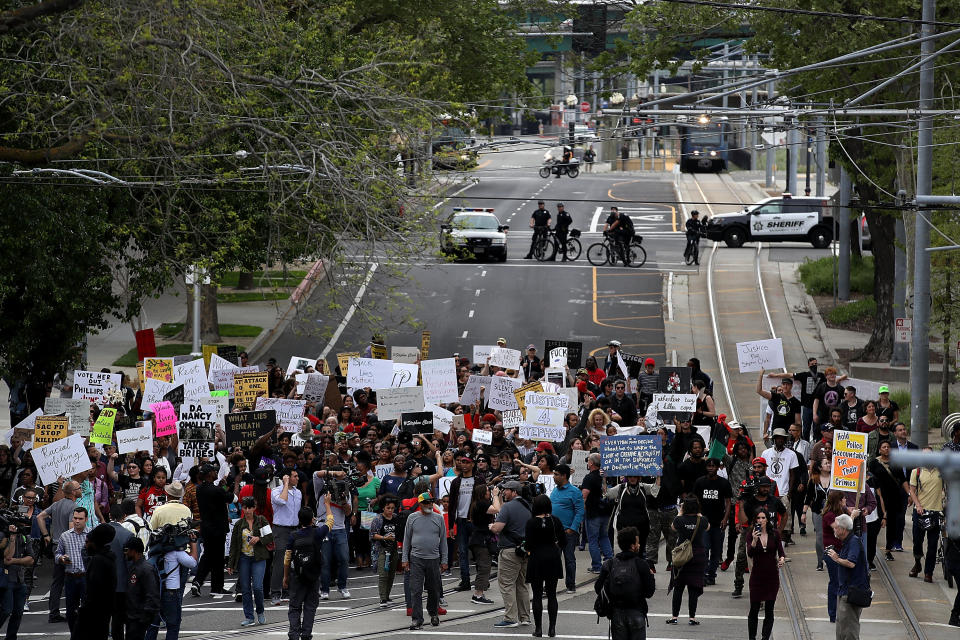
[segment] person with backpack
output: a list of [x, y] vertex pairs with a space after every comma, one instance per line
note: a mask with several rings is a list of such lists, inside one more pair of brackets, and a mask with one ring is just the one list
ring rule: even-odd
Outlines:
[[687, 588], [689, 599], [688, 607], [689, 615], [689, 625], [693, 626], [701, 624], [696, 618], [697, 601], [703, 593], [707, 560], [707, 545], [709, 522], [699, 514], [699, 501], [693, 496], [683, 501], [679, 514], [671, 526], [677, 534], [677, 543], [672, 552], [673, 573], [671, 582], [674, 590], [672, 600], [672, 617], [666, 620], [666, 624], [678, 625], [678, 618], [681, 606], [684, 587]]
[[532, 589], [532, 603], [533, 620], [535, 624], [534, 637], [542, 637], [542, 628], [543, 596], [546, 595], [548, 608], [548, 637], [555, 637], [558, 606], [556, 589], [558, 581], [563, 577], [563, 564], [560, 551], [566, 546], [566, 536], [563, 525], [559, 519], [552, 515], [552, 503], [550, 497], [543, 494], [534, 498], [532, 505], [532, 517], [527, 521], [524, 540], [529, 556], [526, 582], [530, 584]]
[[375, 517], [371, 525], [370, 534], [372, 542], [378, 546], [377, 563], [378, 587], [381, 608], [389, 608], [391, 600], [390, 594], [399, 565], [398, 530], [400, 526], [400, 519], [397, 515], [399, 500], [394, 496], [389, 494], [380, 500], [382, 512]]
[[284, 554], [282, 587], [289, 593], [288, 619], [290, 627], [288, 636], [290, 640], [311, 640], [315, 615], [319, 604], [319, 583], [322, 567], [322, 546], [329, 529], [325, 524], [318, 527], [314, 525], [314, 511], [308, 506], [304, 506], [298, 512], [298, 529], [288, 537]]
[[644, 542], [635, 527], [629, 526], [621, 529], [617, 532], [617, 544], [621, 551], [603, 564], [600, 574], [595, 584], [595, 591], [608, 601], [610, 608], [610, 633], [612, 640], [645, 640], [646, 634], [648, 605], [646, 600], [652, 597], [656, 589], [655, 578], [650, 566], [643, 557]]

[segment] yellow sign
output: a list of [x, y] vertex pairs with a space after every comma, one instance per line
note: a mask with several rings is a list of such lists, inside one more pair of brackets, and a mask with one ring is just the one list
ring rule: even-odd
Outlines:
[[33, 441], [33, 445], [35, 449], [67, 437], [69, 426], [69, 417], [65, 416], [38, 416], [35, 421], [35, 425]]
[[202, 345], [202, 358], [203, 356], [205, 370], [209, 370], [211, 356], [218, 353], [216, 345]]
[[521, 412], [526, 420], [525, 401], [526, 392], [530, 391], [540, 393], [544, 391], [543, 387], [539, 381], [532, 381], [523, 385], [514, 391], [514, 394]]
[[423, 331], [421, 337], [420, 356], [421, 360], [429, 359], [429, 352], [431, 340], [431, 335], [430, 331]]
[[347, 375], [349, 360], [352, 357], [358, 357], [360, 356], [359, 352], [348, 352], [346, 353], [338, 353], [337, 358], [341, 376], [346, 377]]
[[235, 410], [244, 411], [251, 411], [255, 410], [256, 398], [262, 396], [269, 397], [268, 372], [252, 372], [250, 373], [238, 373], [234, 375], [234, 390]]
[[373, 359], [387, 359], [387, 351], [386, 346], [381, 344], [371, 343], [371, 355]]
[[833, 452], [830, 488], [843, 491], [854, 491], [859, 492], [863, 490], [864, 479], [867, 457], [867, 438], [868, 434], [841, 430], [836, 430], [833, 437]]
[[152, 378], [167, 382], [173, 382], [173, 358], [145, 358], [144, 363], [145, 377], [148, 379]]
[[144, 392], [145, 380], [144, 363], [142, 360], [137, 362], [136, 366], [138, 378], [138, 383], [141, 394]]

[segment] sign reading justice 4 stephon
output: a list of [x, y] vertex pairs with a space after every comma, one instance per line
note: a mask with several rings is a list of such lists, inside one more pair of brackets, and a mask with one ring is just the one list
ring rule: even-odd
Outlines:
[[867, 459], [867, 434], [847, 431], [835, 431], [833, 441], [833, 452], [830, 488], [843, 491], [862, 491], [863, 487], [864, 471]]

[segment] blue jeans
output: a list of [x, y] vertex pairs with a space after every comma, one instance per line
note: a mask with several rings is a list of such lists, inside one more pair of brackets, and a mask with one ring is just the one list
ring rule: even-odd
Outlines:
[[562, 550], [565, 570], [565, 584], [567, 589], [576, 589], [576, 554], [578, 539], [579, 536], [576, 533], [572, 534], [568, 533], [566, 537], [566, 543]]
[[828, 601], [827, 605], [829, 618], [832, 622], [836, 620], [837, 612], [837, 606], [839, 583], [839, 567], [829, 556], [825, 556], [824, 560], [829, 577], [827, 593], [828, 597]]
[[813, 411], [812, 407], [801, 406], [802, 439], [809, 441], [811, 433], [813, 418]]
[[166, 627], [166, 640], [178, 640], [182, 617], [182, 589], [169, 589], [161, 588], [160, 613], [148, 629], [145, 636], [145, 640], [155, 640], [158, 636], [161, 617]]
[[708, 560], [706, 572], [706, 577], [716, 580], [717, 570], [723, 559], [723, 543], [725, 528], [720, 526], [720, 522], [715, 524], [711, 523], [710, 528], [707, 532], [709, 545], [707, 549], [708, 555]]
[[470, 561], [469, 540], [474, 528], [472, 522], [467, 519], [456, 518], [457, 533], [456, 537], [460, 567], [461, 583], [466, 584], [470, 584]]
[[253, 557], [241, 554], [238, 563], [238, 582], [241, 590], [244, 615], [247, 620], [255, 620], [254, 606], [257, 614], [262, 614], [264, 610], [264, 593], [263, 584], [266, 566], [266, 560], [255, 561]]
[[611, 542], [607, 533], [607, 525], [609, 518], [606, 516], [594, 516], [585, 519], [589, 551], [591, 558], [591, 569], [599, 571], [603, 562], [613, 556]]
[[340, 590], [346, 589], [347, 584], [349, 557], [348, 537], [346, 529], [336, 529], [329, 532], [322, 545], [321, 592], [329, 592], [331, 577], [331, 563], [335, 552], [338, 565], [337, 580], [337, 585]]
[[25, 583], [10, 584], [3, 590], [2, 603], [0, 606], [0, 627], [5, 621], [9, 620], [6, 635], [7, 638], [16, 638], [21, 622], [23, 615], [24, 604], [27, 598], [27, 589]]

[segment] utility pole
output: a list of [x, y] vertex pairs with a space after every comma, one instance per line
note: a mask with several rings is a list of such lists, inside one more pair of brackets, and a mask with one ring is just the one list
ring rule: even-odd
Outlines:
[[787, 166], [786, 191], [794, 196], [798, 196], [797, 185], [797, 175], [798, 157], [797, 148], [799, 145], [799, 132], [798, 130], [799, 122], [795, 119], [791, 121], [787, 139]]
[[[767, 143], [766, 148], [765, 187], [772, 188], [775, 186], [775, 179], [774, 168], [776, 161], [776, 148], [774, 145]], [[771, 79], [767, 84], [767, 105], [772, 104], [775, 88], [775, 82]]]
[[[930, 229], [924, 217], [925, 209], [919, 208], [916, 222], [914, 256], [914, 282], [911, 365], [911, 439], [921, 448], [928, 443], [929, 417], [929, 326], [930, 304], [930, 256], [928, 252]], [[919, 119], [916, 196], [932, 195], [932, 116], [925, 113]], [[919, 109], [923, 112], [933, 107], [934, 81], [934, 40], [921, 41], [921, 53]], [[932, 22], [936, 20], [936, 0], [922, 0], [922, 36], [934, 35], [934, 28]]]
[[[908, 277], [907, 266], [905, 225], [901, 214], [899, 214], [896, 221], [895, 262], [895, 279], [893, 313], [894, 318], [901, 318], [906, 317], [906, 282]], [[890, 366], [908, 366], [910, 362], [910, 356], [909, 343], [894, 341]], [[898, 194], [898, 204], [902, 206], [905, 202], [906, 192], [901, 190]]]
[[838, 297], [841, 302], [848, 302], [850, 295], [850, 260], [851, 250], [850, 215], [851, 183], [850, 178], [845, 169], [841, 166], [840, 175], [839, 204], [837, 221], [838, 231]]
[[[760, 122], [756, 119], [751, 119], [751, 134], [750, 141], [751, 161], [750, 170], [755, 171], [758, 166], [758, 151], [757, 147], [759, 143], [759, 130]], [[756, 108], [758, 100], [758, 87], [754, 86], [751, 91], [751, 108]], [[756, 54], [752, 67], [755, 73], [759, 67]]]
[[816, 128], [816, 163], [817, 167], [816, 184], [816, 196], [821, 197], [825, 197], [825, 179], [827, 166], [826, 153], [826, 135], [823, 116], [815, 116]]
[[[728, 64], [729, 50], [729, 44], [724, 42], [723, 49], [723, 68], [722, 70], [723, 84], [727, 86], [729, 78]], [[728, 108], [728, 96], [723, 94], [722, 101], [722, 108]]]

